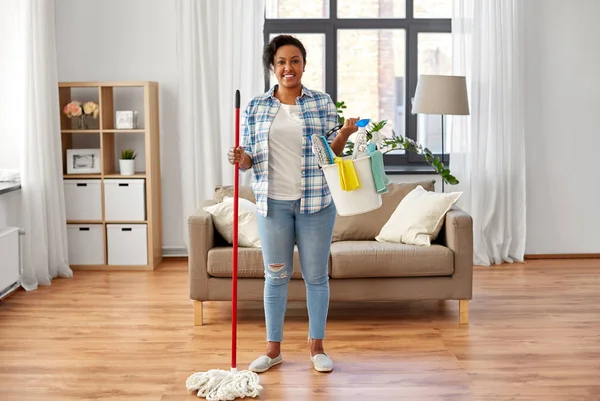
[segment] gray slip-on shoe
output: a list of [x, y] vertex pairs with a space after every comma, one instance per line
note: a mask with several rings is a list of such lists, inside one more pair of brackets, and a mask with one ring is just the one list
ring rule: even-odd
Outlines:
[[311, 356], [311, 360], [315, 369], [316, 370], [320, 372], [329, 372], [333, 370], [333, 362], [331, 358], [330, 358], [325, 354], [316, 354], [318, 355]]
[[249, 367], [249, 370], [258, 373], [264, 372], [271, 368], [271, 367], [281, 363], [282, 361], [282, 355], [281, 353], [275, 358], [271, 358], [265, 355], [261, 356], [252, 362]]

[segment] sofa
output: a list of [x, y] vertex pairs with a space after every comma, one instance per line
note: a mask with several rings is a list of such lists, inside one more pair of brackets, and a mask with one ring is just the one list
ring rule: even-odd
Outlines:
[[[472, 297], [473, 251], [472, 217], [454, 204], [445, 214], [439, 235], [427, 246], [379, 242], [375, 238], [403, 198], [420, 184], [426, 191], [434, 191], [435, 179], [408, 183], [390, 183], [387, 192], [382, 195], [382, 206], [374, 211], [354, 216], [337, 216], [329, 255], [330, 302], [346, 301], [455, 300], [459, 302], [459, 324], [468, 324], [468, 302]], [[194, 325], [203, 325], [203, 301], [231, 301], [232, 248], [215, 229], [212, 215], [203, 208], [222, 201], [225, 196], [232, 196], [234, 188], [220, 186], [215, 189], [214, 198], [206, 200], [188, 220], [189, 230], [189, 296], [193, 303]], [[238, 247], [238, 301], [263, 301], [264, 270], [261, 249], [257, 247]], [[298, 253], [295, 249], [293, 272], [289, 285], [288, 301], [305, 301], [306, 292], [300, 269]], [[240, 186], [240, 197], [255, 202], [254, 195], [249, 187]]]

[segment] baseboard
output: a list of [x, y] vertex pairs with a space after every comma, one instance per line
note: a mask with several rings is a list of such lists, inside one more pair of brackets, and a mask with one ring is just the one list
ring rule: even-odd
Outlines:
[[169, 247], [163, 247], [163, 257], [167, 258], [172, 257], [188, 257], [188, 252], [186, 247], [184, 246], [171, 246]]
[[528, 254], [530, 255], [525, 255], [525, 259], [582, 259], [595, 259], [600, 258], [600, 254]]
[[19, 290], [22, 289], [20, 279], [18, 282], [13, 284], [0, 292], [0, 300], [2, 300], [6, 298], [14, 293]]

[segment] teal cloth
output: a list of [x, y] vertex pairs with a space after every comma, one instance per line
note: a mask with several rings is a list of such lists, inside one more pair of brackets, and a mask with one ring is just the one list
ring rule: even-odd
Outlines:
[[377, 193], [382, 194], [388, 192], [388, 185], [390, 181], [385, 172], [384, 164], [383, 159], [383, 154], [378, 150], [374, 150], [374, 147], [370, 147], [371, 144], [367, 147], [370, 152], [371, 162], [371, 168], [374, 180]]

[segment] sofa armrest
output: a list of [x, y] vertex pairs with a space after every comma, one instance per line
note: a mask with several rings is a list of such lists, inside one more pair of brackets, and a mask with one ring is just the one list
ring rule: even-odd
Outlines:
[[454, 255], [454, 270], [453, 279], [459, 280], [462, 283], [460, 292], [469, 294], [468, 298], [460, 297], [463, 299], [470, 299], [472, 294], [473, 260], [473, 224], [472, 217], [466, 212], [457, 206], [453, 206], [446, 215], [444, 225], [444, 245], [453, 251]]
[[204, 301], [208, 300], [208, 275], [207, 271], [208, 253], [215, 245], [215, 231], [213, 223], [212, 215], [203, 210], [203, 207], [209, 206], [215, 204], [213, 200], [208, 200], [193, 214], [188, 218], [189, 238], [189, 262], [188, 262], [190, 293], [190, 299], [200, 301]]

